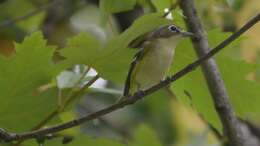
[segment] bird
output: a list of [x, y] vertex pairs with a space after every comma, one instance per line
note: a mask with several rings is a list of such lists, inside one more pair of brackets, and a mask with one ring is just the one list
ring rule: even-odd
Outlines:
[[183, 38], [188, 37], [192, 37], [194, 33], [187, 32], [172, 24], [170, 25], [165, 25], [161, 26], [139, 38], [136, 39], [128, 45], [131, 48], [139, 48], [139, 51], [135, 55], [130, 65], [128, 73], [126, 79], [123, 94], [123, 98], [131, 95], [138, 91], [142, 91], [158, 83], [163, 80], [166, 76], [172, 63], [175, 50], [177, 45]]

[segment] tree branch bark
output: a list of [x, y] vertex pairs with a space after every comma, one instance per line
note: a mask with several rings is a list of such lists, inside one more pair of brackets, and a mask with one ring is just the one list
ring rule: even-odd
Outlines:
[[91, 120], [96, 119], [107, 114], [120, 109], [128, 105], [134, 104], [134, 103], [148, 95], [152, 94], [153, 93], [158, 90], [167, 86], [173, 82], [187, 74], [195, 69], [200, 66], [200, 64], [209, 59], [237, 38], [242, 34], [249, 29], [260, 20], [260, 12], [259, 14], [246, 23], [243, 27], [217, 46], [212, 50], [202, 57], [201, 57], [192, 63], [188, 65], [174, 75], [167, 78], [161, 82], [143, 91], [140, 91], [136, 93], [132, 96], [128, 97], [123, 100], [108, 107], [102, 109], [98, 111], [82, 117], [68, 122], [47, 128], [45, 128], [28, 132], [20, 133], [22, 134], [12, 133], [6, 132], [5, 130], [1, 129], [0, 130], [0, 139], [1, 139], [7, 142], [19, 140], [23, 140], [32, 138], [36, 138], [42, 136], [52, 133], [54, 133], [70, 128], [77, 126], [83, 123]]
[[[212, 97], [214, 102], [215, 108], [221, 120], [223, 126], [224, 132], [227, 136], [230, 143], [234, 146], [249, 146], [247, 145], [253, 146], [253, 142], [251, 142], [251, 136], [245, 133], [241, 127], [242, 125], [236, 117], [235, 113], [229, 101], [229, 97], [224, 83], [221, 77], [216, 63], [214, 59], [211, 58], [201, 64], [202, 70], [205, 77]], [[203, 28], [200, 20], [198, 16], [197, 17], [197, 12], [193, 0], [182, 0], [180, 5], [187, 19], [185, 19], [186, 24], [189, 30], [196, 35], [192, 40], [193, 45], [196, 52], [199, 57], [205, 56], [210, 50], [207, 37]], [[225, 43], [233, 40], [235, 38], [231, 37], [221, 43], [223, 44], [218, 46], [222, 48]], [[243, 28], [239, 31], [242, 31], [246, 28]]]

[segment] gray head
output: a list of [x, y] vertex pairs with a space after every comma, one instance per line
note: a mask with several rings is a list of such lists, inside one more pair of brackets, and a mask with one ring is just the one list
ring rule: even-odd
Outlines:
[[180, 38], [183, 37], [193, 36], [193, 34], [192, 33], [181, 30], [181, 29], [174, 25], [165, 25], [167, 26], [163, 26], [157, 29], [150, 34], [150, 38], [168, 38], [173, 36], [180, 37]]
[[145, 34], [145, 37], [141, 37], [137, 38], [130, 43], [129, 46], [129, 47], [134, 48], [140, 47], [145, 41], [157, 39], [161, 39], [174, 38], [178, 41], [178, 40], [182, 40], [180, 39], [185, 37], [192, 36], [193, 36], [193, 33], [187, 32], [184, 31], [177, 27], [178, 26], [172, 25], [164, 25], [151, 32], [147, 34]]

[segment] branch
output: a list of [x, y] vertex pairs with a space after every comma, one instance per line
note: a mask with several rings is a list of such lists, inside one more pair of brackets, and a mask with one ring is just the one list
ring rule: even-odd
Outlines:
[[121, 101], [110, 106], [102, 109], [98, 111], [77, 119], [61, 124], [47, 128], [37, 130], [23, 133], [19, 134], [13, 133], [9, 133], [5, 131], [0, 129], [0, 139], [1, 139], [7, 142], [12, 141], [25, 139], [36, 138], [47, 134], [54, 133], [70, 128], [77, 126], [83, 123], [91, 120], [96, 119], [107, 114], [120, 109], [128, 105], [131, 105], [148, 95], [149, 95], [162, 88], [167, 86], [173, 82], [187, 74], [197, 68], [199, 65], [213, 56], [226, 46], [229, 44], [250, 28], [260, 20], [260, 12], [259, 14], [246, 23], [241, 29], [233, 34], [226, 40], [221, 43], [211, 51], [202, 57], [198, 59], [192, 63], [188, 65], [174, 75], [169, 77], [157, 84], [143, 91], [136, 92], [133, 96], [130, 96]]
[[[244, 146], [248, 145], [252, 146], [257, 144], [252, 144], [251, 140], [252, 136], [247, 134], [242, 130], [240, 121], [236, 117], [235, 113], [229, 101], [229, 97], [227, 92], [225, 86], [224, 82], [221, 77], [215, 60], [212, 58], [202, 63], [202, 70], [206, 79], [208, 86], [214, 102], [215, 108], [221, 120], [225, 133], [230, 141], [231, 145], [238, 146]], [[201, 57], [208, 53], [210, 50], [207, 37], [203, 28], [200, 20], [198, 16], [197, 17], [197, 12], [193, 0], [182, 0], [180, 5], [187, 19], [185, 19], [186, 24], [190, 31], [195, 34], [196, 38], [192, 39], [192, 42], [198, 56]], [[255, 23], [259, 20], [260, 15], [258, 14], [255, 21], [250, 21], [236, 33], [224, 41], [213, 50], [209, 53], [213, 53], [221, 49], [234, 40], [240, 35], [244, 32]]]
[[240, 119], [241, 122], [247, 125], [252, 133], [254, 133], [254, 135], [260, 139], [260, 129], [259, 125], [257, 125], [253, 123], [248, 120], [244, 120]]
[[58, 4], [59, 4], [59, 0], [54, 0], [53, 2], [49, 3], [46, 4], [40, 7], [39, 8], [27, 13], [27, 14], [13, 18], [5, 20], [1, 22], [0, 23], [0, 28], [8, 26], [17, 22], [22, 21], [31, 17], [35, 15], [41, 13], [39, 12], [45, 11], [45, 10]]

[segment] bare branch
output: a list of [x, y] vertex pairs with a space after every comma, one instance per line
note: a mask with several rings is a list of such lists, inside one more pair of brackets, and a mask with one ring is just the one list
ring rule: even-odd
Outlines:
[[1, 139], [7, 142], [9, 141], [22, 140], [33, 138], [37, 138], [38, 136], [42, 136], [47, 134], [54, 133], [73, 127], [77, 126], [85, 122], [95, 119], [112, 112], [116, 110], [118, 110], [128, 105], [134, 104], [134, 103], [148, 95], [149, 95], [162, 88], [167, 86], [173, 82], [187, 74], [195, 69], [200, 66], [200, 64], [211, 58], [213, 56], [226, 46], [236, 39], [237, 38], [243, 33], [249, 29], [260, 20], [260, 13], [246, 23], [243, 27], [233, 34], [228, 38], [217, 46], [207, 54], [188, 65], [174, 75], [169, 77], [161, 82], [153, 86], [146, 90], [139, 92], [135, 93], [134, 95], [127, 98], [117, 103], [105, 108], [98, 111], [77, 119], [61, 124], [47, 128], [37, 130], [28, 132], [26, 132], [19, 134], [13, 133], [9, 133], [5, 131], [0, 129], [0, 139]]
[[[221, 77], [216, 63], [214, 59], [210, 57], [210, 59], [202, 63], [202, 69], [208, 85], [211, 94], [214, 102], [215, 108], [221, 120], [225, 134], [226, 134], [231, 145], [238, 146], [244, 146], [248, 145], [252, 146], [259, 145], [255, 140], [251, 141], [252, 136], [247, 134], [243, 130], [239, 121], [236, 117], [235, 113], [229, 101], [229, 97], [225, 87], [225, 85]], [[187, 18], [185, 21], [190, 31], [194, 33], [196, 37], [192, 41], [195, 50], [198, 56], [201, 57], [208, 53], [210, 50], [207, 37], [203, 28], [200, 20], [198, 16], [197, 17], [197, 12], [193, 0], [182, 0], [180, 5], [183, 10], [184, 14]], [[231, 42], [244, 32], [255, 23], [251, 22], [246, 25], [233, 35], [224, 41], [214, 49], [212, 53], [213, 53], [221, 49]]]

